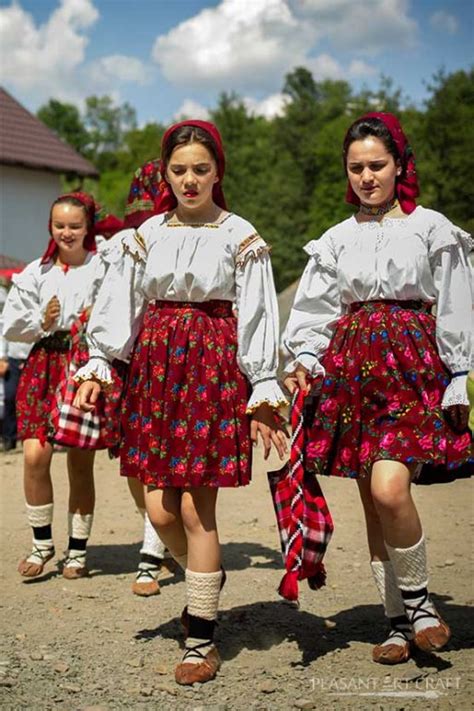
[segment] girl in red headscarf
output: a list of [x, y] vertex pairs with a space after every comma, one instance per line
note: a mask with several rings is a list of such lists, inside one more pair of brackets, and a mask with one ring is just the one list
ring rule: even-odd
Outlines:
[[169, 128], [162, 141], [162, 182], [155, 206], [156, 215], [121, 240], [121, 250], [112, 255], [107, 278], [95, 304], [89, 327], [91, 361], [77, 376], [83, 383], [75, 401], [85, 409], [93, 408], [100, 389], [110, 381], [109, 362], [114, 358], [131, 360], [122, 416], [121, 473], [138, 479], [145, 485], [147, 513], [170, 551], [186, 572], [187, 608], [182, 616], [188, 633], [184, 658], [176, 670], [176, 681], [182, 685], [212, 680], [221, 664], [213, 639], [220, 589], [223, 583], [216, 519], [217, 489], [245, 485], [250, 481], [251, 443], [260, 431], [267, 457], [273, 442], [282, 457], [287, 443], [272, 413], [286, 402], [276, 380], [278, 357], [278, 312], [268, 247], [249, 222], [228, 211], [222, 189], [225, 161], [221, 138], [215, 126], [204, 121], [185, 121]]
[[[79, 192], [59, 196], [52, 205], [49, 222], [50, 240], [45, 254], [27, 266], [21, 274], [12, 276], [13, 284], [8, 296], [3, 316], [5, 337], [10, 340], [34, 344], [21, 375], [16, 397], [19, 437], [23, 441], [24, 463], [24, 485], [28, 520], [33, 530], [33, 548], [31, 553], [20, 562], [18, 570], [24, 577], [37, 577], [42, 573], [45, 565], [55, 554], [52, 537], [53, 493], [50, 468], [56, 432], [51, 415], [57, 407], [63, 385], [66, 381], [71, 359], [71, 344], [80, 341], [74, 356], [80, 365], [88, 360], [86, 341], [80, 334], [105, 273], [105, 266], [95, 252], [95, 232], [110, 228], [109, 220], [98, 222], [96, 204], [90, 195]], [[63, 576], [70, 579], [86, 576], [86, 544], [91, 530], [94, 508], [93, 451], [73, 447], [66, 453], [70, 486], [69, 509], [69, 544], [63, 566]], [[105, 426], [111, 442], [119, 436], [112, 416], [114, 403], [112, 389]], [[76, 340], [71, 337], [71, 330], [76, 333]]]
[[[375, 662], [394, 664], [408, 660], [414, 646], [427, 652], [441, 649], [450, 637], [450, 630], [434, 608], [427, 590], [428, 579], [424, 535], [409, 486], [424, 464], [433, 466], [431, 478], [442, 480], [442, 474], [472, 467], [474, 460], [467, 420], [466, 376], [472, 356], [473, 306], [472, 276], [467, 255], [472, 246], [471, 237], [439, 213], [416, 205], [418, 186], [413, 153], [395, 115], [371, 112], [358, 120], [348, 130], [343, 147], [344, 165], [348, 179], [347, 201], [359, 207], [356, 214], [328, 230], [320, 239], [312, 241], [304, 248], [310, 258], [299, 285], [283, 341], [288, 358], [285, 383], [291, 392], [299, 388], [308, 390], [313, 382], [311, 402], [315, 417], [307, 432], [306, 466], [317, 473], [356, 479], [364, 508], [373, 575], [392, 627], [388, 638], [372, 651]], [[430, 312], [436, 304], [436, 318]]]

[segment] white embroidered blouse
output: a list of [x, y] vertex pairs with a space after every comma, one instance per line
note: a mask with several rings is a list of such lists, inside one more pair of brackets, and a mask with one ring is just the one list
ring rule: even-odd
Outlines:
[[[33, 344], [58, 331], [68, 331], [81, 313], [92, 305], [103, 279], [105, 272], [105, 265], [98, 254], [88, 253], [85, 262], [79, 266], [71, 266], [65, 271], [63, 267], [50, 262], [42, 265], [40, 259], [33, 261], [20, 273], [12, 277], [12, 287], [8, 294], [3, 314], [4, 324], [4, 335], [7, 340]], [[57, 296], [60, 304], [60, 316], [49, 331], [44, 331], [42, 325], [47, 305], [53, 296]]]
[[148, 219], [138, 230], [125, 230], [114, 237], [101, 255], [108, 263], [107, 277], [95, 303], [88, 327], [88, 335], [91, 360], [75, 374], [77, 380], [97, 379], [107, 384], [111, 377], [109, 363], [115, 358], [128, 361], [142, 322], [147, 303], [154, 300], [202, 302], [217, 299], [235, 302], [238, 321], [238, 365], [254, 387], [246, 412], [253, 412], [263, 401], [276, 408], [287, 403], [276, 379], [278, 364], [278, 309], [268, 246], [248, 221], [229, 213], [219, 224], [187, 225], [171, 222], [165, 214]]
[[[354, 215], [331, 228], [320, 239], [309, 242], [304, 248], [310, 258], [300, 282], [287, 326], [283, 335], [283, 349], [286, 357], [285, 372], [293, 372], [298, 362], [314, 375], [325, 372], [320, 361], [326, 350], [338, 319], [352, 302], [389, 299], [402, 300], [420, 300], [436, 306], [436, 336], [440, 357], [451, 373], [466, 371], [473, 367], [473, 276], [468, 254], [474, 245], [472, 238], [438, 212], [420, 206], [404, 218], [385, 218], [380, 222], [374, 221], [358, 223]], [[454, 377], [444, 394], [443, 408], [455, 404], [467, 404], [466, 376]]]

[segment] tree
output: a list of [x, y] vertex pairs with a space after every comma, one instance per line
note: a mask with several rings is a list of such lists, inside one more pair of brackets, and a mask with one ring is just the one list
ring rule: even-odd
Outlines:
[[454, 221], [471, 230], [474, 228], [474, 220], [472, 216], [472, 205], [474, 201], [474, 193], [472, 179], [472, 148], [474, 144], [474, 69], [467, 71], [461, 70], [448, 75], [441, 71], [436, 74], [428, 88], [432, 94], [426, 104], [424, 141], [431, 155], [430, 180], [433, 186], [433, 198], [432, 207], [441, 211]]
[[127, 132], [136, 128], [136, 112], [127, 102], [119, 106], [115, 106], [112, 98], [108, 96], [91, 96], [86, 99], [86, 108], [84, 120], [89, 136], [89, 151], [91, 156], [95, 158], [100, 171], [106, 168], [115, 168], [117, 164], [116, 153], [123, 147], [124, 138]]
[[38, 109], [37, 115], [40, 120], [51, 129], [56, 132], [59, 137], [83, 155], [86, 155], [89, 142], [89, 135], [85, 127], [79, 111], [75, 105], [63, 103], [55, 99], [50, 99], [48, 103]]

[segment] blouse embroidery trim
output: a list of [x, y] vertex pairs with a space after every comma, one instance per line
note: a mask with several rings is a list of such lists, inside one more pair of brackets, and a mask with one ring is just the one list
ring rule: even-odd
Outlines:
[[145, 241], [143, 237], [139, 232], [135, 230], [133, 236], [133, 241], [131, 245], [129, 242], [129, 238], [124, 239], [122, 243], [123, 254], [129, 254], [132, 258], [135, 263], [140, 262], [146, 262], [146, 254], [147, 254]]
[[170, 222], [169, 218], [165, 218], [165, 223], [167, 227], [174, 228], [188, 227], [189, 228], [208, 228], [215, 229], [221, 226], [230, 218], [233, 213], [228, 213], [223, 219], [218, 222], [214, 223], [192, 223]]
[[240, 243], [237, 253], [236, 260], [237, 267], [244, 268], [249, 260], [256, 262], [266, 255], [270, 253], [271, 248], [258, 233], [254, 233], [246, 238]]

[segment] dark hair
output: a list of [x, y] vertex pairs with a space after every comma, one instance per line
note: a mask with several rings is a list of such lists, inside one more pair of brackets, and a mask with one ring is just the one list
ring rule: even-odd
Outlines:
[[176, 147], [186, 145], [190, 143], [196, 142], [201, 144], [207, 148], [218, 166], [219, 162], [219, 153], [215, 141], [209, 133], [200, 127], [194, 126], [183, 126], [172, 132], [162, 150], [162, 160], [165, 166], [168, 164], [173, 151]]
[[345, 137], [343, 145], [343, 153], [344, 167], [347, 173], [346, 163], [347, 165], [347, 156], [350, 145], [355, 141], [362, 140], [368, 136], [373, 136], [381, 140], [386, 149], [393, 157], [395, 162], [403, 160], [400, 155], [397, 146], [388, 128], [383, 121], [378, 118], [372, 117], [358, 119], [352, 124]]
[[75, 197], [71, 196], [61, 196], [55, 200], [52, 204], [51, 209], [51, 216], [53, 209], [56, 205], [69, 204], [73, 206], [82, 208], [84, 212], [86, 219], [88, 230], [91, 226], [91, 220], [89, 212], [86, 206], [82, 201]]

